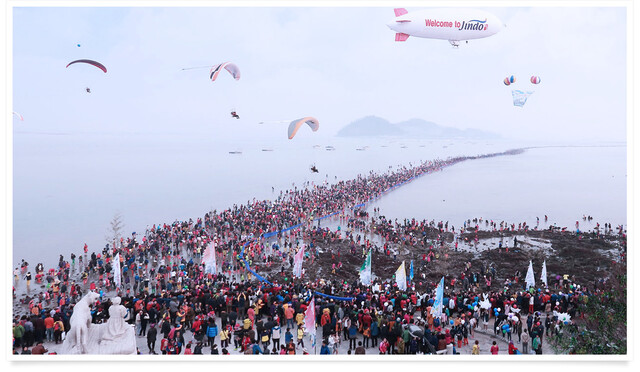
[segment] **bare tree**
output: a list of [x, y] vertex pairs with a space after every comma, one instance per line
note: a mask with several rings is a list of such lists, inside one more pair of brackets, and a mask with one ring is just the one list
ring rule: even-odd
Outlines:
[[120, 212], [117, 212], [114, 216], [110, 223], [109, 228], [105, 237], [106, 241], [111, 244], [115, 244], [119, 242], [122, 236], [122, 232], [124, 229], [124, 225], [122, 216]]

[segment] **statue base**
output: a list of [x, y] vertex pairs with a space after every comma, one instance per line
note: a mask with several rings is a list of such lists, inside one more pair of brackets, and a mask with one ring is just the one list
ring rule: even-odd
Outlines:
[[78, 347], [72, 347], [67, 344], [67, 340], [64, 341], [60, 354], [88, 354], [111, 355], [133, 355], [137, 354], [137, 347], [134, 326], [127, 327], [125, 332], [112, 339], [103, 339], [107, 327], [107, 323], [101, 324], [92, 324], [89, 330], [86, 348], [86, 352], [82, 352]]

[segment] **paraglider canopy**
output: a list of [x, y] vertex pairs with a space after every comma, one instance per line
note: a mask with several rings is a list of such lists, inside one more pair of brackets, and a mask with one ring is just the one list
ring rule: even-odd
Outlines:
[[307, 124], [314, 132], [318, 130], [319, 126], [319, 121], [312, 117], [306, 117], [304, 118], [298, 119], [291, 122], [288, 129], [288, 138], [291, 139], [295, 136], [298, 130], [303, 124]]
[[233, 77], [236, 81], [240, 79], [240, 71], [238, 67], [234, 64], [230, 62], [224, 62], [226, 63], [219, 64], [212, 67], [210, 73], [210, 80], [215, 81], [219, 74], [222, 69], [223, 68], [227, 70]]
[[77, 63], [86, 63], [94, 66], [99, 68], [100, 69], [105, 73], [107, 73], [107, 70], [105, 66], [100, 63], [96, 61], [85, 59], [79, 59], [81, 60], [76, 60], [71, 62], [66, 66], [67, 68], [71, 65]]

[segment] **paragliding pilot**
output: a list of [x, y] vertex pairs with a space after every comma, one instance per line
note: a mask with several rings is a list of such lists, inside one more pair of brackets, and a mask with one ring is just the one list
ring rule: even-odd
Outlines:
[[87, 93], [91, 93], [91, 91], [89, 87], [87, 87], [86, 90]]
[[313, 173], [317, 173], [319, 172], [315, 165], [312, 165], [310, 169]]
[[239, 119], [240, 118], [238, 114], [237, 114], [235, 110], [231, 112], [231, 116], [237, 119]]

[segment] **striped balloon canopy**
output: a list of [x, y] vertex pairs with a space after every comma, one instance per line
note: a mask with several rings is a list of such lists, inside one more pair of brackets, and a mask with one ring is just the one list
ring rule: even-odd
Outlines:
[[530, 80], [532, 84], [539, 84], [541, 80], [539, 76], [531, 76]]
[[516, 81], [516, 78], [512, 75], [510, 76], [505, 78], [504, 80], [504, 84], [508, 86]]

